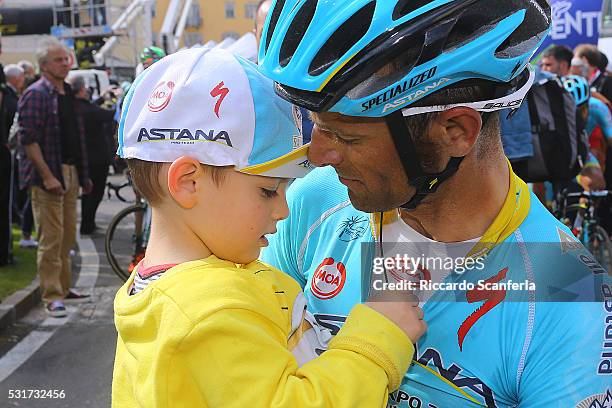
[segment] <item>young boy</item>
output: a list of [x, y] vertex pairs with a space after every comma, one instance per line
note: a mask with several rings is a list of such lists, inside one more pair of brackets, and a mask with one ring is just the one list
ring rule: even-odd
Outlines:
[[276, 222], [289, 216], [285, 196], [287, 180], [307, 173], [306, 146], [302, 146], [298, 116], [289, 104], [274, 95], [273, 84], [258, 73], [255, 65], [221, 50], [188, 49], [165, 58], [141, 74], [127, 96], [119, 128], [119, 155], [127, 159], [134, 183], [152, 207], [152, 230], [145, 255], [126, 284], [119, 291], [115, 300], [115, 322], [119, 334], [113, 378], [113, 407], [362, 407], [386, 406], [387, 394], [397, 388], [410, 363], [414, 350], [412, 345], [425, 331], [422, 311], [414, 302], [376, 303], [355, 306], [340, 332], [330, 341], [330, 333], [320, 328], [305, 308], [306, 301], [296, 282], [281, 272], [256, 260], [262, 247], [267, 245], [266, 234], [274, 234]]

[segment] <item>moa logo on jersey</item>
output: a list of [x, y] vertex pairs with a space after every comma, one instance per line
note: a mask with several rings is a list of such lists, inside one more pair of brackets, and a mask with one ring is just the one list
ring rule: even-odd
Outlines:
[[342, 289], [346, 280], [346, 266], [341, 262], [336, 262], [333, 258], [329, 257], [324, 259], [314, 272], [311, 282], [311, 291], [316, 297], [323, 300], [332, 298], [338, 294]]

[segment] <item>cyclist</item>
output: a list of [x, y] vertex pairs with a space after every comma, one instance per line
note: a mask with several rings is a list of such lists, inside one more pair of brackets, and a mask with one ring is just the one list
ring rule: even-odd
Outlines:
[[140, 55], [140, 60], [145, 70], [153, 64], [161, 59], [167, 55], [164, 50], [158, 47], [154, 46], [148, 46], [150, 47], [145, 47], [142, 51]]
[[[608, 141], [612, 144], [612, 117], [608, 109], [603, 102], [591, 96], [590, 87], [587, 81], [584, 77], [576, 75], [570, 75], [562, 78], [565, 89], [572, 94], [576, 103], [578, 113], [585, 124], [585, 132], [592, 138], [592, 133], [596, 126], [599, 126]], [[596, 154], [590, 151], [588, 160], [577, 179], [586, 191], [597, 190], [601, 190], [605, 188], [605, 183], [601, 169], [600, 161]]]
[[[262, 71], [276, 82], [277, 94], [313, 112], [314, 129], [308, 157], [314, 165], [331, 167], [316, 169], [304, 179], [294, 182], [287, 193], [292, 216], [279, 224], [262, 259], [291, 274], [304, 288], [309, 307], [320, 323], [337, 331], [351, 307], [363, 299], [381, 279], [393, 283], [394, 275], [412, 279], [415, 264], [403, 271], [389, 256], [398, 242], [425, 259], [473, 260], [483, 254], [483, 269], [464, 271], [437, 264], [418, 271], [421, 281], [448, 283], [486, 282], [482, 287], [434, 291], [422, 306], [430, 329], [418, 342], [415, 359], [400, 390], [390, 396], [389, 405], [405, 407], [526, 407], [589, 406], [609, 400], [612, 362], [604, 335], [609, 326], [612, 287], [604, 272], [565, 226], [555, 219], [512, 171], [502, 151], [496, 109], [519, 106], [531, 82], [527, 63], [546, 35], [551, 24], [549, 4], [544, 1], [522, 0], [492, 3], [486, 0], [303, 2], [277, 0], [272, 7], [263, 32], [258, 62]], [[508, 281], [533, 283], [524, 291], [489, 285]], [[386, 276], [371, 272], [379, 261], [391, 260]]]

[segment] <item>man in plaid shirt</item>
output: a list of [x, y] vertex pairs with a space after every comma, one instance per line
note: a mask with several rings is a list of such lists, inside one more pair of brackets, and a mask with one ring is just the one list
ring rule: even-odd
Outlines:
[[67, 48], [55, 38], [48, 38], [40, 44], [37, 55], [42, 77], [25, 91], [18, 104], [20, 148], [26, 157], [19, 162], [20, 188], [30, 188], [34, 215], [37, 226], [39, 244], [37, 256], [37, 261], [43, 300], [47, 303], [47, 312], [55, 317], [67, 316], [63, 300], [85, 300], [89, 295], [81, 295], [70, 289], [71, 275], [70, 251], [76, 243], [76, 208], [80, 184], [85, 194], [91, 190], [82, 118], [75, 109], [73, 102], [74, 98], [68, 84], [64, 81], [70, 69], [69, 54]]

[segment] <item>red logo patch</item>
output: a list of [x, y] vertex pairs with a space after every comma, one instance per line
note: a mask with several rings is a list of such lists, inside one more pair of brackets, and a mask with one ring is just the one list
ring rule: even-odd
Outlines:
[[324, 259], [322, 263], [315, 270], [311, 283], [311, 291], [318, 299], [330, 299], [337, 295], [342, 289], [346, 280], [346, 270], [345, 265], [341, 262], [336, 263], [333, 258], [329, 257]]
[[162, 110], [167, 107], [170, 102], [175, 84], [174, 82], [170, 81], [163, 81], [157, 85], [150, 96], [147, 104], [148, 108], [151, 112], [158, 112]]
[[220, 97], [219, 98], [216, 103], [214, 109], [215, 114], [219, 119], [219, 111], [221, 104], [229, 92], [229, 89], [225, 86], [223, 81], [218, 84], [211, 90], [210, 94], [213, 98], [218, 97]]
[[[468, 303], [471, 303], [484, 301], [484, 303], [469, 316], [465, 320], [461, 325], [458, 331], [458, 344], [461, 352], [462, 350], [464, 340], [467, 334], [477, 321], [505, 299], [506, 295], [506, 290], [488, 290], [475, 288], [475, 289], [467, 291], [466, 296]], [[497, 274], [485, 280], [485, 283], [497, 283], [504, 279], [505, 279], [508, 268], [507, 266]]]

